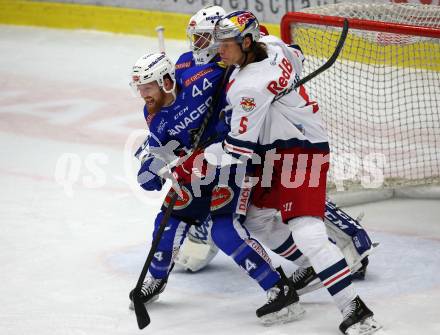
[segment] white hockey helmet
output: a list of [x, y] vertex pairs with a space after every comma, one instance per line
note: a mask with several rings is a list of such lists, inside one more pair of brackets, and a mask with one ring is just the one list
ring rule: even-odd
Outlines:
[[213, 37], [213, 32], [216, 22], [226, 14], [225, 10], [219, 6], [208, 6], [198, 11], [195, 15], [190, 18], [187, 29], [187, 35], [190, 42], [190, 49], [193, 53], [194, 60], [197, 65], [201, 65], [209, 63], [213, 57], [217, 54], [218, 50]]
[[252, 12], [248, 11], [235, 11], [226, 15], [221, 19], [217, 21], [214, 30], [214, 34], [215, 42], [219, 42], [222, 40], [232, 38], [238, 43], [241, 44], [245, 37], [249, 35], [251, 36], [253, 42], [257, 42], [260, 38], [260, 33], [259, 24], [258, 20]]
[[166, 93], [170, 93], [174, 91], [174, 87], [170, 91], [164, 90], [164, 76], [168, 74], [173, 82], [175, 87], [175, 68], [173, 63], [165, 54], [161, 53], [148, 53], [143, 56], [137, 60], [132, 69], [131, 76], [131, 80], [130, 85], [135, 92], [138, 92], [138, 85], [146, 84], [152, 82], [157, 81], [159, 87], [163, 89]]

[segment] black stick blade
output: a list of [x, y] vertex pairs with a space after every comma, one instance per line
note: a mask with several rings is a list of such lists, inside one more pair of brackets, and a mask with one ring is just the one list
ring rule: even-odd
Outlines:
[[149, 325], [151, 321], [149, 315], [143, 302], [142, 302], [138, 292], [135, 291], [133, 294], [133, 302], [136, 316], [139, 329], [143, 329]]

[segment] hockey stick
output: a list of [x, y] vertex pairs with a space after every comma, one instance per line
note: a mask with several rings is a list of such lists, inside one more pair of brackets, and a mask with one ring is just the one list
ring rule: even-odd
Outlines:
[[342, 31], [337, 45], [333, 53], [326, 63], [325, 63], [320, 67], [316, 70], [305, 77], [299, 80], [295, 85], [295, 89], [311, 80], [312, 79], [326, 70], [334, 64], [340, 53], [343, 47], [348, 33], [349, 27], [349, 23], [347, 19], [345, 17], [344, 21]]
[[164, 27], [162, 26], [157, 26], [155, 29], [157, 33], [158, 37], [159, 52], [165, 54], [165, 50], [164, 33]]
[[[169, 219], [173, 211], [176, 202], [178, 198], [178, 194], [176, 191], [172, 196], [158, 229], [156, 236], [153, 241], [150, 250], [139, 277], [135, 288], [133, 292], [133, 303], [139, 329], [143, 329], [150, 324], [151, 320], [142, 299], [141, 293], [142, 285], [152, 261]], [[229, 77], [230, 67], [227, 67], [223, 75], [222, 81], [214, 95], [210, 106], [196, 135], [192, 146], [194, 150], [198, 148], [203, 134], [215, 110], [221, 93], [227, 79]]]

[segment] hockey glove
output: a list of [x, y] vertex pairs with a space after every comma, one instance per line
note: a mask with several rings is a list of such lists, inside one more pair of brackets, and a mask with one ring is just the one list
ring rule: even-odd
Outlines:
[[162, 177], [158, 176], [157, 171], [165, 164], [161, 160], [157, 159], [152, 156], [144, 156], [142, 160], [143, 161], [140, 169], [138, 173], [138, 182], [142, 188], [148, 191], [156, 191], [154, 190], [160, 191], [165, 181]]
[[194, 178], [203, 178], [206, 174], [208, 162], [204, 158], [203, 149], [199, 149], [194, 151], [183, 163], [177, 166], [173, 170], [173, 175], [179, 184], [190, 184], [193, 177]]

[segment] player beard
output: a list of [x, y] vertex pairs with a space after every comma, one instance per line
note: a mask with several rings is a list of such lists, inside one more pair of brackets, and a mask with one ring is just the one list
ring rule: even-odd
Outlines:
[[153, 97], [144, 98], [147, 108], [149, 114], [153, 115], [157, 113], [164, 105], [165, 99], [165, 95], [162, 91], [160, 95], [157, 99], [151, 98]]

